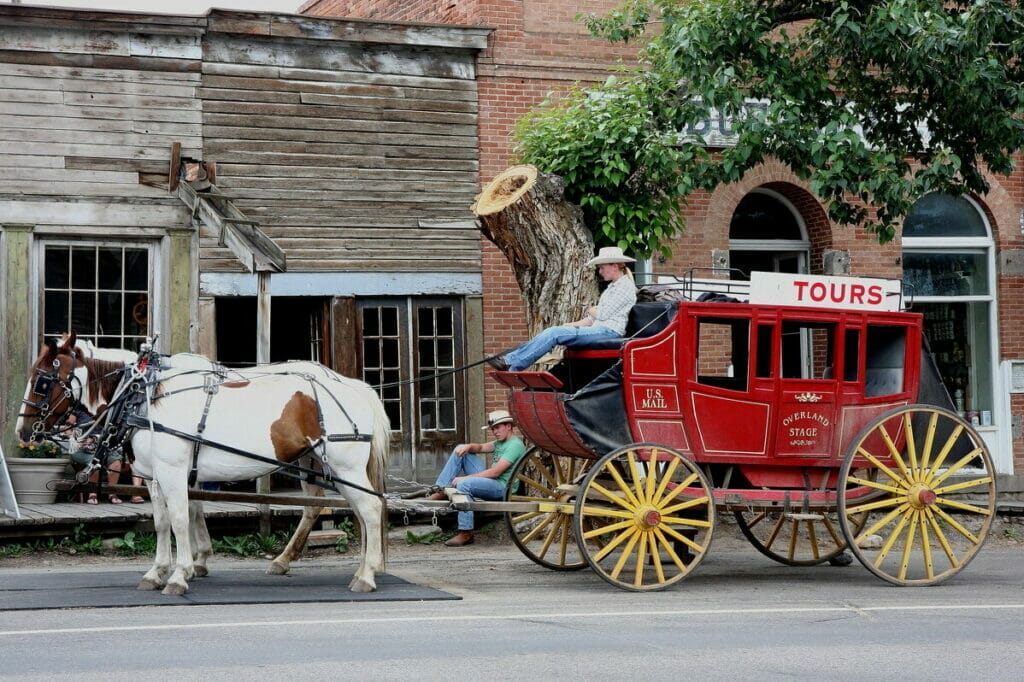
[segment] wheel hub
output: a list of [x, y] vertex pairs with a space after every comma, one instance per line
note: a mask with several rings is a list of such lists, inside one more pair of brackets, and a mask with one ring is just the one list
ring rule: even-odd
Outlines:
[[918, 484], [912, 487], [908, 492], [908, 499], [912, 507], [916, 509], [924, 509], [934, 504], [937, 498], [936, 493], [926, 486]]
[[660, 525], [662, 518], [661, 513], [656, 509], [650, 506], [643, 506], [637, 510], [635, 517], [635, 523], [637, 527], [643, 530], [651, 529]]

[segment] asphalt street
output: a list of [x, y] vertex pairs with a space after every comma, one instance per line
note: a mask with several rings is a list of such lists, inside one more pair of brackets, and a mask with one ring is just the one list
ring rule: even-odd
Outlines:
[[[484, 542], [462, 549], [392, 543], [389, 574], [463, 597], [459, 601], [323, 603], [115, 608], [0, 612], [0, 679], [46, 680], [231, 679], [448, 679], [468, 676], [495, 679], [678, 679], [687, 675], [714, 680], [756, 676], [760, 679], [930, 680], [943, 678], [1019, 680], [1024, 666], [1024, 545], [991, 544], [966, 568], [941, 586], [902, 589], [880, 581], [861, 566], [792, 568], [776, 564], [740, 543], [722, 543], [687, 580], [660, 592], [638, 594], [615, 589], [587, 570], [557, 573], [533, 564], [510, 545]], [[0, 577], [35, 571], [124, 571], [127, 566], [144, 570], [143, 562], [106, 566], [0, 569]], [[337, 568], [340, 575], [353, 570], [353, 556], [297, 562], [293, 572]], [[214, 572], [252, 569], [253, 562], [214, 561]]]

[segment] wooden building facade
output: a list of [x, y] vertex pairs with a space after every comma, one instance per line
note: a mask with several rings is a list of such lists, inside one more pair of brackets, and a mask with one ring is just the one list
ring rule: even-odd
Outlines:
[[194, 351], [233, 365], [255, 362], [257, 279], [171, 190], [172, 149], [208, 165], [219, 192], [283, 250], [288, 267], [270, 277], [271, 360], [317, 359], [345, 373], [382, 385], [395, 436], [392, 474], [417, 480], [431, 479], [450, 449], [482, 421], [482, 374], [479, 370], [417, 383], [398, 383], [460, 365], [482, 354], [480, 241], [469, 208], [479, 184], [476, 57], [487, 41], [487, 28], [415, 25], [214, 10], [202, 17], [97, 12], [0, 5], [0, 318], [4, 358], [0, 412], [6, 452], [13, 448], [13, 428], [31, 360], [43, 338], [71, 328], [102, 345], [135, 348], [141, 338], [159, 332], [162, 351]]

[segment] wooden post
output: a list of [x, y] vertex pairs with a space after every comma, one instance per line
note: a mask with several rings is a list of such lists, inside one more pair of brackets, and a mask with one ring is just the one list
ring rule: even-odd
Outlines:
[[[257, 364], [266, 364], [270, 362], [271, 323], [271, 295], [270, 291], [271, 273], [266, 271], [258, 271], [257, 276]], [[261, 503], [258, 507], [260, 517], [259, 522], [259, 530], [262, 535], [269, 536], [271, 532], [270, 505]], [[263, 494], [270, 494], [271, 475], [267, 475], [257, 479], [257, 492]]]

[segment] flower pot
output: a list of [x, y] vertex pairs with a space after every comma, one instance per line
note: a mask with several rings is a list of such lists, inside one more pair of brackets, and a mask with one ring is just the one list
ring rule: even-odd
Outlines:
[[55, 503], [57, 491], [48, 489], [49, 481], [64, 479], [68, 462], [67, 458], [21, 458], [14, 457], [6, 459], [7, 467], [18, 504], [44, 504]]

